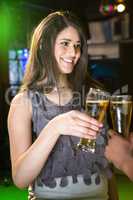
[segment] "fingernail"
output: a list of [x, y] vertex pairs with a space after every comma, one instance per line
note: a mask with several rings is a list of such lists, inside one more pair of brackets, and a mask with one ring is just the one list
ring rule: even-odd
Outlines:
[[103, 124], [101, 122], [100, 127], [103, 127]]

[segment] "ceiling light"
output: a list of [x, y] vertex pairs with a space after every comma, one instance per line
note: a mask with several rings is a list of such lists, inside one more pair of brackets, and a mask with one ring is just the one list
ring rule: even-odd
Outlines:
[[111, 15], [117, 13], [123, 13], [126, 9], [126, 5], [125, 0], [102, 0], [100, 5], [99, 8], [100, 13], [104, 15]]
[[117, 0], [116, 7], [116, 11], [119, 13], [121, 13], [125, 11], [126, 9], [126, 5], [124, 1], [125, 0]]

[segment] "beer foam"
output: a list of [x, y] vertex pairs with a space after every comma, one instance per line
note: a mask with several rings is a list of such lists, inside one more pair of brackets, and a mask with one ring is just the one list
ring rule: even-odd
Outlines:
[[86, 103], [108, 103], [110, 101], [108, 100], [86, 100]]
[[110, 101], [111, 104], [132, 104], [133, 102], [131, 101], [124, 100], [120, 101]]

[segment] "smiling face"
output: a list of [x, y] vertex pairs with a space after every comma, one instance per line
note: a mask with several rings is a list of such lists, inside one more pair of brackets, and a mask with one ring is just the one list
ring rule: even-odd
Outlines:
[[59, 33], [57, 37], [55, 42], [54, 55], [58, 65], [59, 71], [64, 74], [68, 74], [72, 72], [74, 67], [78, 61], [80, 57], [81, 53], [81, 43], [79, 35], [77, 31], [74, 27], [70, 26], [69, 26]]

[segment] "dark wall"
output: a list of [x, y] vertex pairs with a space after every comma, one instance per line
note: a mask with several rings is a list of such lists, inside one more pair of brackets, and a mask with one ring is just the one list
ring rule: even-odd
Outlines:
[[128, 85], [128, 93], [133, 94], [133, 72], [132, 74], [133, 66], [133, 40], [128, 40], [126, 41], [120, 42], [120, 55], [121, 71], [121, 77], [122, 81], [121, 79], [123, 85]]

